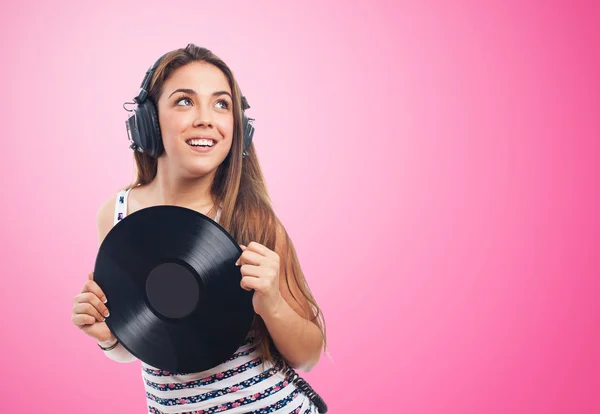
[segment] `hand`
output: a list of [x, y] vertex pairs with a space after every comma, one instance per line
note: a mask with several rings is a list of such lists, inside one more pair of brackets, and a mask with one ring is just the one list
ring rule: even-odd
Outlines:
[[282, 298], [279, 288], [280, 264], [280, 259], [277, 253], [256, 242], [251, 242], [248, 246], [240, 245], [243, 251], [240, 257], [236, 263], [240, 267], [242, 278], [240, 284], [242, 288], [249, 291], [254, 289], [253, 302], [254, 311], [260, 315], [264, 315], [276, 312]]
[[97, 342], [104, 346], [115, 343], [116, 339], [104, 321], [109, 314], [108, 310], [104, 303], [106, 302], [106, 297], [98, 285], [93, 279], [93, 271], [88, 276], [88, 280], [85, 284], [80, 294], [75, 297], [72, 312], [72, 323], [88, 335], [96, 339]]

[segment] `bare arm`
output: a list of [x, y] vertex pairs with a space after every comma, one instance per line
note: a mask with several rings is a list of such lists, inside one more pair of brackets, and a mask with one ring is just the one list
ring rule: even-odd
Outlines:
[[321, 332], [316, 324], [300, 316], [290, 305], [287, 301], [283, 300], [277, 310], [273, 313], [263, 316], [263, 318], [276, 347], [281, 354], [292, 367], [307, 372], [311, 370], [319, 361], [323, 344]]
[[[323, 344], [323, 339], [320, 329], [314, 322], [314, 316], [307, 301], [302, 294], [292, 274], [291, 266], [285, 269], [282, 261], [280, 269], [280, 280], [279, 285], [282, 299], [274, 310], [262, 316], [276, 347], [281, 354], [292, 367], [307, 372], [311, 370], [319, 361]], [[284, 230], [279, 227], [278, 232], [276, 251], [281, 257], [288, 248], [282, 243], [285, 239]], [[289, 275], [289, 289], [286, 281], [286, 274]]]

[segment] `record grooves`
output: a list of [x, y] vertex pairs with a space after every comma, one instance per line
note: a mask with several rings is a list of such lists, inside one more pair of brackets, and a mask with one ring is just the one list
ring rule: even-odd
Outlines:
[[193, 210], [182, 207], [165, 205], [145, 208], [130, 214], [114, 226], [102, 242], [95, 262], [94, 279], [107, 296], [110, 315], [106, 320], [108, 327], [125, 348], [140, 360], [158, 369], [182, 373], [198, 372], [212, 368], [227, 360], [242, 344], [250, 328], [254, 315], [252, 304], [252, 292], [240, 288], [241, 274], [235, 263], [243, 251], [226, 230], [213, 220]]

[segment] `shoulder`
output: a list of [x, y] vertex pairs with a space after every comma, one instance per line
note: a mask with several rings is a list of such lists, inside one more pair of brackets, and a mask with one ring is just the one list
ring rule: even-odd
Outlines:
[[118, 191], [116, 191], [102, 203], [97, 211], [96, 216], [96, 221], [98, 236], [98, 241], [100, 245], [103, 240], [113, 226], [114, 224], [114, 212], [117, 199]]

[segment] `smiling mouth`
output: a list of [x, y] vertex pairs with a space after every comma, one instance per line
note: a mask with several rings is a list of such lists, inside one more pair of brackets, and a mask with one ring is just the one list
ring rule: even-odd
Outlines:
[[186, 141], [187, 144], [194, 147], [211, 147], [215, 145], [217, 143], [213, 140], [209, 139], [191, 139]]

